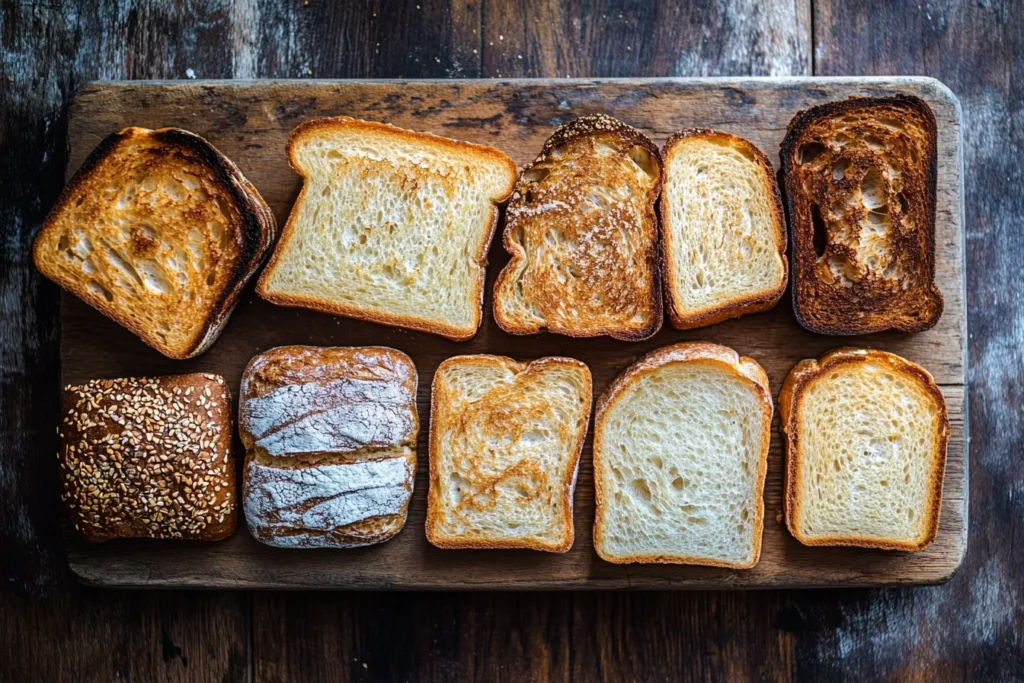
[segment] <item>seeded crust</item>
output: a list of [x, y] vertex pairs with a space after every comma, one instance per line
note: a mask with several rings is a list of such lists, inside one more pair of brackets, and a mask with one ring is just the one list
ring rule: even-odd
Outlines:
[[73, 527], [89, 542], [97, 543], [117, 538], [148, 538], [216, 541], [229, 537], [236, 527], [236, 491], [234, 463], [231, 451], [230, 393], [222, 377], [204, 373], [177, 376], [97, 380], [65, 388], [63, 399], [63, 420], [59, 429], [61, 449], [58, 455], [63, 486], [62, 496]]
[[[659, 331], [663, 321], [658, 221], [655, 206], [662, 184], [662, 161], [657, 147], [641, 132], [606, 114], [579, 117], [559, 128], [546, 142], [539, 156], [519, 174], [507, 211], [502, 243], [512, 258], [499, 275], [494, 287], [494, 313], [497, 324], [508, 334], [527, 335], [547, 331], [579, 338], [605, 336], [628, 341], [645, 340]], [[640, 161], [631, 158], [638, 148]], [[625, 197], [614, 197], [626, 187]]]

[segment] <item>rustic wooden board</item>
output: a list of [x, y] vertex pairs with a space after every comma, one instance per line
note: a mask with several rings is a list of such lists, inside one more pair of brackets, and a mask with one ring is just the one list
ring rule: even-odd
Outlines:
[[[606, 112], [641, 128], [659, 144], [680, 128], [699, 125], [723, 129], [751, 139], [777, 164], [777, 149], [792, 114], [808, 106], [853, 95], [916, 94], [931, 104], [939, 124], [937, 231], [937, 280], [945, 298], [945, 311], [937, 327], [915, 336], [893, 333], [843, 338], [816, 336], [797, 327], [787, 297], [775, 310], [686, 333], [667, 327], [651, 340], [635, 344], [607, 339], [575, 340], [550, 334], [516, 339], [499, 331], [490, 314], [490, 287], [507, 258], [497, 239], [491, 251], [484, 324], [475, 338], [466, 343], [306, 311], [275, 307], [247, 292], [219, 341], [206, 354], [188, 361], [169, 361], [73, 297], [62, 297], [62, 378], [67, 384], [91, 378], [207, 371], [224, 375], [235, 388], [246, 361], [257, 352], [282, 344], [350, 345], [385, 344], [409, 353], [420, 372], [419, 406], [422, 419], [417, 486], [405, 531], [386, 545], [349, 551], [297, 551], [268, 548], [251, 539], [243, 525], [231, 539], [214, 545], [127, 540], [89, 547], [70, 535], [67, 540], [70, 566], [83, 581], [100, 585], [165, 587], [399, 589], [752, 588], [938, 583], [949, 578], [961, 564], [966, 549], [968, 465], [966, 455], [965, 341], [960, 106], [944, 85], [928, 78], [875, 78], [871, 79], [703, 79], [350, 82], [338, 81], [94, 83], [81, 88], [69, 113], [69, 175], [105, 135], [126, 125], [183, 127], [205, 136], [236, 163], [263, 195], [282, 224], [299, 189], [299, 178], [288, 166], [282, 150], [292, 127], [316, 116], [346, 114], [497, 146], [521, 164], [532, 159], [554, 127], [576, 115]], [[452, 355], [487, 352], [525, 359], [555, 354], [577, 357], [592, 367], [595, 396], [620, 372], [647, 351], [673, 342], [698, 339], [727, 344], [764, 365], [776, 394], [786, 373], [797, 361], [842, 344], [865, 344], [897, 353], [928, 367], [944, 391], [952, 424], [939, 535], [926, 552], [911, 554], [848, 548], [808, 548], [793, 540], [780, 522], [783, 454], [775, 420], [765, 493], [766, 518], [761, 560], [753, 570], [608, 564], [598, 559], [592, 548], [593, 494], [589, 434], [575, 496], [575, 547], [564, 555], [517, 551], [442, 551], [427, 544], [424, 534], [429, 383], [439, 362]]]

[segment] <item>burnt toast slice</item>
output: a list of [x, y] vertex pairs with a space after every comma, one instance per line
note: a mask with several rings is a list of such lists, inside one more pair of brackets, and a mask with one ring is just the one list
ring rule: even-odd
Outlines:
[[624, 340], [645, 340], [661, 328], [663, 312], [659, 259], [659, 230], [655, 204], [661, 188], [662, 165], [658, 149], [644, 134], [605, 114], [580, 117], [562, 126], [548, 139], [537, 159], [520, 173], [507, 209], [503, 242], [512, 259], [499, 275], [494, 288], [494, 315], [499, 327], [511, 334], [524, 335], [547, 331], [575, 337], [609, 336]]
[[935, 219], [937, 168], [937, 129], [933, 113], [925, 102], [909, 95], [878, 98], [858, 98], [825, 104], [798, 113], [792, 120], [781, 148], [782, 174], [792, 245], [793, 306], [797, 320], [808, 330], [823, 334], [862, 334], [890, 330], [917, 332], [934, 327], [943, 310], [943, 298], [935, 283]]

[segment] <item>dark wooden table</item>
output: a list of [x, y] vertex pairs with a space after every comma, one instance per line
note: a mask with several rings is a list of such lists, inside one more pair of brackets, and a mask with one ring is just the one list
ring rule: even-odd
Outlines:
[[[0, 222], [0, 681], [593, 680], [767, 679], [1024, 680], [1024, 249], [1024, 92], [1024, 5], [1016, 0], [964, 0], [920, 3], [853, 0], [712, 0], [666, 3], [590, 1], [582, 9], [546, 0], [516, 3], [491, 0], [364, 2], [234, 0], [232, 4], [110, 0], [98, 11], [93, 2], [3, 0], [0, 24]], [[58, 398], [57, 291], [32, 270], [29, 243], [61, 187], [66, 153], [66, 107], [75, 89], [89, 79], [202, 78], [801, 75], [920, 74], [941, 78], [959, 96], [964, 108], [969, 331], [971, 468], [970, 546], [964, 568], [948, 584], [932, 588], [795, 592], [452, 594], [312, 594], [213, 592], [116, 592], [79, 587], [66, 572], [58, 522], [54, 431]]]

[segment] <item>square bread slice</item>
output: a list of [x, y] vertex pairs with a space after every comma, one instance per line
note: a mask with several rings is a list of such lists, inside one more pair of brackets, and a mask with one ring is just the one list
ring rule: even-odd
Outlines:
[[126, 128], [109, 136], [92, 152], [68, 184], [34, 241], [32, 258], [41, 273], [141, 338], [147, 344], [172, 359], [186, 359], [202, 353], [217, 339], [239, 298], [244, 285], [260, 266], [276, 235], [275, 221], [269, 207], [235, 165], [203, 138], [181, 129]]
[[786, 226], [776, 178], [770, 161], [753, 143], [732, 134], [705, 129], [686, 129], [668, 139], [663, 150], [664, 182], [660, 200], [664, 279], [667, 313], [673, 326], [680, 329], [698, 328], [776, 306], [787, 285]]
[[426, 527], [427, 539], [439, 548], [522, 548], [556, 552], [568, 551], [574, 541], [573, 498], [580, 455], [590, 415], [592, 384], [590, 372], [585, 364], [571, 358], [547, 357], [525, 364], [500, 356], [472, 355], [447, 359], [438, 369], [433, 380], [429, 454], [430, 474]]
[[510, 158], [496, 149], [346, 117], [309, 121], [296, 128], [287, 147], [291, 165], [303, 178], [303, 187], [289, 217], [279, 243], [258, 284], [258, 294], [276, 304], [309, 308], [339, 315], [429, 332], [459, 341], [474, 336], [480, 324], [487, 252], [498, 218], [498, 205], [510, 195], [518, 170]]
[[494, 288], [494, 316], [499, 326], [509, 334], [526, 335], [546, 331], [576, 337], [608, 336], [629, 341], [648, 339], [661, 328], [663, 315], [658, 246], [659, 231], [655, 205], [661, 185], [661, 160], [656, 146], [640, 132], [610, 116], [583, 116], [562, 126], [546, 142], [539, 157], [522, 171], [507, 210], [503, 242], [512, 259], [499, 275]]
[[792, 536], [805, 545], [855, 546], [920, 552], [934, 540], [938, 527], [947, 447], [950, 431], [944, 397], [928, 371], [898, 355], [876, 350], [843, 348], [826, 353], [817, 360], [803, 360], [790, 371], [780, 393], [780, 413], [786, 448], [785, 518]]
[[612, 563], [677, 563], [739, 568], [752, 568], [759, 559], [763, 526], [763, 493], [773, 407], [767, 376], [759, 364], [727, 347], [696, 341], [657, 349], [623, 372], [602, 395], [597, 404], [593, 455], [596, 499], [594, 542], [598, 556]]

